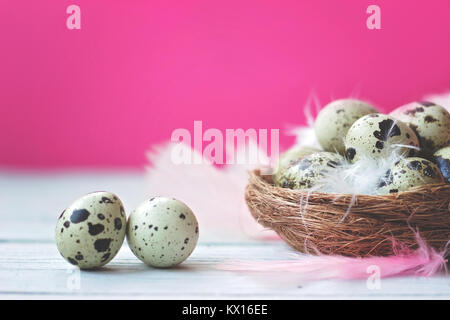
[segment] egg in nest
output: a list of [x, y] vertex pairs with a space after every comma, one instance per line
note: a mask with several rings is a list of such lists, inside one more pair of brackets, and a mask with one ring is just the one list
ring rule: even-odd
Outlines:
[[365, 115], [378, 112], [374, 107], [367, 103], [356, 99], [341, 99], [330, 102], [322, 109], [317, 116], [314, 125], [315, 133], [320, 144], [325, 151], [336, 152], [343, 154], [345, 150], [344, 139], [349, 129], [354, 122]]
[[70, 263], [84, 269], [88, 269], [100, 267], [108, 263], [117, 254], [123, 243], [125, 235], [126, 217], [124, 208], [120, 199], [114, 194], [107, 192], [95, 192], [86, 195], [78, 199], [69, 206], [60, 216], [57, 222], [55, 234], [57, 248], [62, 256]]
[[409, 125], [415, 132], [419, 138], [421, 149], [425, 155], [430, 155], [437, 150], [450, 144], [450, 113], [443, 107], [430, 102], [413, 102], [400, 107], [391, 112], [390, 115], [399, 120]]
[[390, 169], [386, 173], [379, 185], [379, 193], [384, 194], [400, 192], [406, 191], [413, 187], [436, 183], [443, 183], [443, 178], [437, 166], [429, 160], [417, 157], [412, 157], [410, 158], [406, 158], [399, 161]]
[[341, 164], [343, 160], [342, 156], [336, 153], [326, 152], [318, 152], [307, 156], [293, 163], [280, 174], [279, 178], [276, 182], [276, 185], [284, 188], [297, 189], [303, 189], [310, 188], [319, 183], [323, 179], [325, 171], [333, 170]]
[[276, 185], [280, 177], [283, 172], [293, 163], [313, 153], [320, 152], [320, 150], [312, 147], [298, 146], [294, 146], [286, 151], [281, 155], [277, 165], [276, 170], [273, 176], [273, 180]]
[[381, 114], [369, 114], [357, 120], [350, 128], [345, 138], [346, 154], [347, 159], [353, 162], [366, 157], [376, 159], [381, 158], [385, 158], [394, 152], [401, 156], [414, 156], [419, 146], [419, 141], [413, 130], [406, 124], [390, 116]]
[[450, 146], [447, 146], [447, 147], [440, 149], [434, 153], [434, 159], [442, 174], [444, 178], [446, 183], [450, 183]]

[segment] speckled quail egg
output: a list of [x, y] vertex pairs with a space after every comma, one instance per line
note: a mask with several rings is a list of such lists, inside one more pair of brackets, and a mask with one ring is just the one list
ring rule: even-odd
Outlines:
[[342, 99], [333, 101], [327, 105], [319, 112], [314, 125], [316, 135], [319, 142], [325, 151], [336, 152], [343, 154], [345, 150], [344, 139], [349, 129], [354, 122], [365, 115], [378, 112], [374, 107], [367, 103], [356, 99]]
[[391, 112], [390, 115], [397, 119], [402, 121], [410, 126], [415, 132], [419, 138], [421, 149], [424, 155], [430, 155], [439, 149], [450, 144], [450, 113], [443, 107], [430, 102], [413, 102], [400, 107]]
[[189, 257], [196, 245], [199, 235], [198, 223], [194, 214], [188, 206], [182, 202], [173, 198], [159, 197], [155, 197], [142, 203], [130, 214], [127, 226], [127, 240], [130, 248], [136, 257], [148, 265], [154, 267], [172, 267], [179, 264]]
[[399, 161], [390, 169], [386, 173], [384, 177], [379, 184], [379, 193], [382, 194], [394, 193], [406, 191], [413, 187], [436, 183], [443, 183], [443, 178], [437, 166], [429, 160], [417, 157], [412, 157], [410, 158], [405, 158]]
[[109, 192], [95, 192], [86, 195], [78, 199], [69, 206], [60, 216], [57, 222], [55, 237], [58, 250], [65, 259], [72, 264], [76, 265], [82, 269], [89, 269], [99, 267], [105, 265], [117, 254], [123, 243], [126, 229], [126, 216], [122, 202], [117, 196]]
[[440, 149], [434, 153], [434, 159], [442, 174], [444, 178], [446, 183], [450, 183], [450, 146], [448, 146], [441, 149]]
[[276, 185], [281, 187], [293, 189], [303, 189], [310, 188], [319, 183], [323, 179], [325, 171], [332, 170], [341, 164], [343, 160], [342, 156], [336, 153], [326, 152], [317, 152], [303, 158], [295, 162], [281, 173]]
[[304, 157], [309, 155], [321, 151], [316, 148], [304, 146], [294, 146], [286, 151], [281, 155], [277, 165], [276, 170], [273, 176], [273, 180], [276, 185], [282, 172], [287, 168], [294, 162]]
[[374, 159], [386, 157], [393, 152], [400, 155], [409, 156], [414, 156], [418, 150], [406, 146], [419, 147], [419, 141], [413, 130], [406, 124], [390, 116], [382, 114], [369, 114], [357, 120], [350, 128], [345, 138], [346, 154], [347, 159], [353, 162], [365, 157], [375, 158]]

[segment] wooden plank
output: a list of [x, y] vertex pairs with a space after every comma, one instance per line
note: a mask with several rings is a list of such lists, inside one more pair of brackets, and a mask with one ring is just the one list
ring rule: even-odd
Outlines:
[[339, 281], [333, 280], [306, 282], [291, 274], [270, 273], [260, 274], [237, 273], [219, 270], [218, 265], [231, 260], [267, 260], [290, 259], [292, 252], [283, 242], [263, 242], [248, 240], [241, 242], [224, 241], [218, 242], [201, 236], [199, 244], [191, 257], [179, 267], [174, 269], [153, 269], [146, 266], [134, 257], [126, 244], [114, 260], [99, 271], [80, 271], [63, 260], [57, 251], [54, 241], [54, 228], [59, 212], [77, 197], [93, 190], [110, 190], [120, 194], [123, 201], [130, 207], [135, 206], [148, 197], [146, 177], [141, 173], [66, 173], [45, 175], [0, 173], [0, 213], [2, 220], [0, 227], [0, 299], [34, 298], [55, 299], [101, 298], [114, 299], [140, 298], [161, 299], [193, 299], [309, 299], [313, 298], [342, 299], [352, 298], [375, 299], [383, 298], [450, 299], [450, 284], [448, 276], [439, 276], [427, 279], [414, 277], [382, 279], [380, 289], [370, 290], [364, 281]]
[[2, 242], [0, 246], [0, 299], [18, 298], [106, 298], [110, 299], [137, 298], [161, 299], [168, 298], [180, 299], [184, 298], [204, 299], [215, 298], [260, 299], [361, 298], [365, 299], [392, 298], [429, 298], [446, 299], [450, 298], [450, 290], [448, 278], [443, 276], [428, 279], [412, 277], [382, 280], [380, 290], [370, 290], [364, 281], [332, 281], [306, 282], [296, 279], [296, 275], [266, 274], [262, 277], [256, 275], [240, 274], [216, 269], [217, 265], [228, 260], [249, 260], [289, 258], [290, 250], [282, 244], [232, 244], [215, 243], [199, 245], [189, 260], [176, 269], [154, 269], [146, 266], [134, 257], [128, 247], [124, 246], [115, 259], [105, 267], [97, 271], [80, 271], [63, 260], [59, 255], [53, 243], [10, 243]]

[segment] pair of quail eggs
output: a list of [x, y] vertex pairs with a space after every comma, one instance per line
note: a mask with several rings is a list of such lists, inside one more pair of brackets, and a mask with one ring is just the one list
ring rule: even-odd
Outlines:
[[148, 265], [154, 267], [171, 267], [179, 264], [189, 257], [196, 245], [199, 234], [197, 219], [191, 209], [181, 201], [172, 198], [160, 197], [155, 197], [140, 204], [130, 215], [128, 222], [122, 201], [115, 195], [109, 192], [93, 192], [78, 199], [62, 212], [57, 222], [55, 235], [57, 247], [61, 255], [70, 263], [82, 269], [91, 269], [103, 266], [112, 260], [121, 248], [126, 236], [129, 247], [136, 257]]
[[273, 177], [275, 185], [295, 189], [311, 188], [322, 180], [326, 171], [333, 170], [345, 162], [355, 163], [363, 159], [371, 159], [376, 161], [387, 158], [395, 154], [399, 160], [388, 171], [380, 180], [378, 192], [382, 194], [406, 191], [411, 187], [434, 183], [449, 182], [450, 176], [450, 114], [445, 108], [430, 102], [414, 102], [397, 108], [388, 115], [379, 113], [374, 107], [367, 103], [356, 99], [342, 99], [331, 102], [320, 111], [315, 121], [314, 128], [317, 139], [323, 150], [310, 148], [294, 147], [281, 156], [278, 167]]

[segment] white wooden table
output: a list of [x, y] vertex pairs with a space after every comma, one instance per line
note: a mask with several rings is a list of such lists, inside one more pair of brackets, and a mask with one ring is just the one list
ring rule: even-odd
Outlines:
[[339, 299], [355, 298], [370, 299], [398, 299], [402, 298], [421, 299], [450, 299], [450, 280], [444, 275], [428, 278], [409, 277], [382, 279], [380, 289], [369, 289], [365, 280], [357, 281], [328, 280], [312, 282], [305, 282], [290, 276], [276, 274], [261, 276], [218, 270], [216, 266], [228, 260], [287, 259], [292, 251], [281, 242], [260, 242], [252, 241], [226, 242], [212, 241], [201, 237], [198, 246], [190, 258], [178, 268], [165, 270], [149, 268], [136, 259], [125, 244], [114, 260], [100, 271], [80, 271], [63, 260], [57, 251], [53, 238], [55, 224], [60, 211], [80, 195], [96, 190], [110, 190], [120, 195], [127, 208], [132, 208], [148, 197], [145, 176], [141, 173], [66, 173], [41, 175], [3, 172], [0, 177], [0, 299], [76, 299], [80, 298], [97, 299], [297, 299], [314, 299], [318, 298]]

